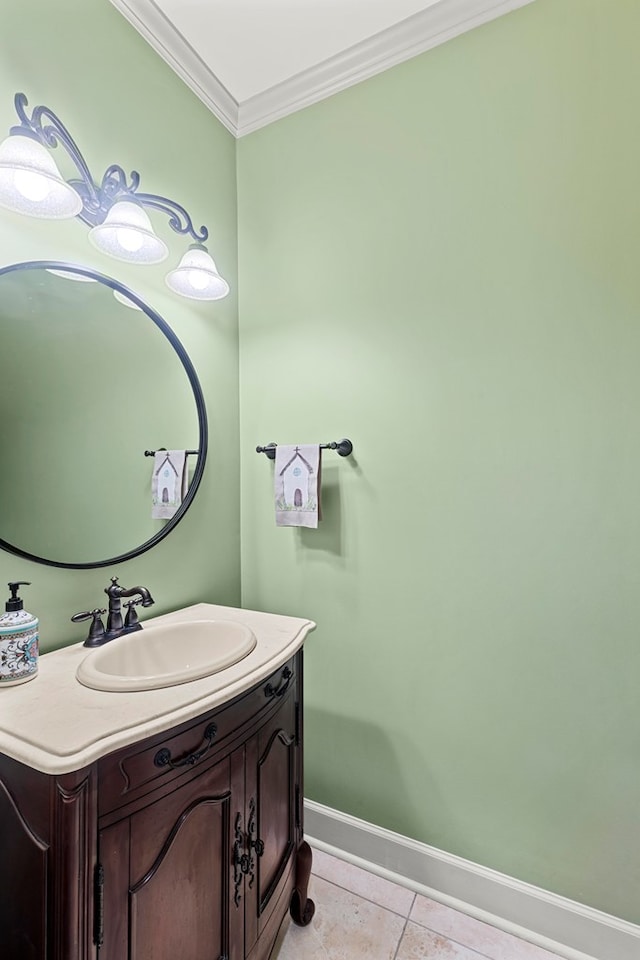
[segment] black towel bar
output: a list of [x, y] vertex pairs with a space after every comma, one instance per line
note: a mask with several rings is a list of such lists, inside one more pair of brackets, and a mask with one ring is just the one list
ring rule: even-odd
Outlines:
[[[151, 457], [155, 456], [156, 450], [144, 450], [144, 457]], [[186, 450], [185, 453], [187, 455], [198, 455], [200, 451], [198, 450]], [[159, 448], [159, 451], [166, 451], [167, 448]]]
[[[352, 454], [353, 448], [353, 443], [348, 439], [342, 439], [341, 441], [328, 443], [319, 445], [321, 449], [327, 449], [336, 450], [341, 457], [346, 457]], [[269, 459], [274, 460], [276, 455], [276, 450], [277, 444], [270, 443], [265, 446], [256, 446], [256, 453], [264, 453]]]

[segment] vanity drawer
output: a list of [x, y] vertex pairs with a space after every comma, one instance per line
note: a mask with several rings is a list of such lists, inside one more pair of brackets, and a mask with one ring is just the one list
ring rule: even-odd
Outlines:
[[98, 761], [100, 789], [98, 803], [98, 815], [102, 816], [122, 807], [209, 763], [212, 757], [218, 759], [234, 748], [239, 738], [245, 738], [252, 725], [262, 722], [296, 686], [296, 658], [294, 657], [250, 690], [229, 703], [222, 705], [183, 724], [114, 752]]

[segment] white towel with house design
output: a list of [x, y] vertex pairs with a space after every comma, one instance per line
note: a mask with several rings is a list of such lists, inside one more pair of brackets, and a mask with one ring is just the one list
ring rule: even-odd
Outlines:
[[321, 517], [320, 500], [320, 486], [321, 454], [319, 443], [305, 445], [277, 445], [276, 450], [274, 480], [276, 526], [298, 526], [316, 528]]
[[187, 479], [186, 450], [157, 450], [154, 456], [154, 461], [152, 481], [152, 519], [171, 519], [180, 507], [186, 493]]

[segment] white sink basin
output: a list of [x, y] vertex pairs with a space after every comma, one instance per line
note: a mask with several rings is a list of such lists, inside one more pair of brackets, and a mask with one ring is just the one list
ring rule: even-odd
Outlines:
[[147, 627], [111, 641], [87, 655], [77, 669], [77, 678], [83, 685], [99, 690], [115, 692], [142, 691], [173, 686], [211, 675], [225, 669], [246, 657], [256, 647], [256, 637], [246, 625], [232, 621], [202, 619]]

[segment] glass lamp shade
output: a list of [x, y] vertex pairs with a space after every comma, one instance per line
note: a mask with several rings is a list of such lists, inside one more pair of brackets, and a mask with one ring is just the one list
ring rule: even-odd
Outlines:
[[45, 268], [47, 272], [57, 277], [76, 282], [89, 282], [94, 283], [98, 281], [93, 277], [82, 274], [69, 271], [55, 269], [53, 268]]
[[140, 205], [132, 201], [121, 200], [115, 203], [109, 210], [103, 223], [92, 228], [89, 232], [89, 238], [92, 244], [103, 253], [122, 261], [144, 264], [154, 264], [163, 261], [169, 254], [168, 248], [164, 241], [155, 234], [148, 216]]
[[193, 299], [202, 300], [216, 300], [225, 297], [229, 291], [229, 285], [218, 273], [215, 263], [203, 245], [193, 244], [182, 258], [178, 266], [167, 274], [166, 279], [167, 286], [177, 294]]
[[74, 217], [81, 212], [83, 204], [79, 194], [62, 177], [53, 158], [45, 147], [37, 141], [27, 136], [13, 135], [4, 140], [0, 145], [0, 206], [19, 213], [46, 219], [66, 219]]
[[120, 303], [129, 308], [136, 310], [141, 311], [142, 308], [135, 303], [118, 290], [114, 288], [113, 293], [114, 298]]

